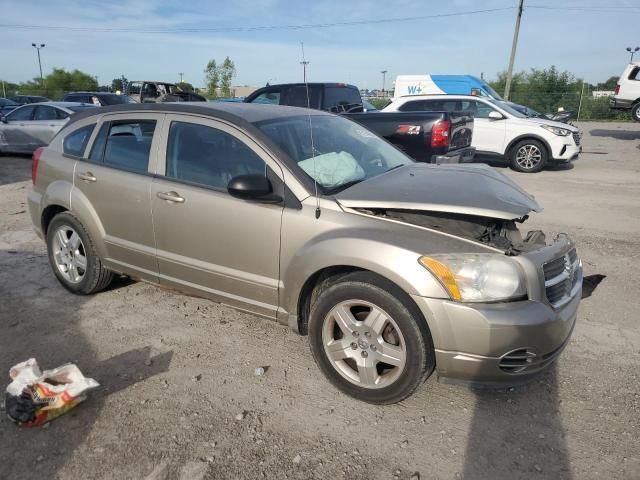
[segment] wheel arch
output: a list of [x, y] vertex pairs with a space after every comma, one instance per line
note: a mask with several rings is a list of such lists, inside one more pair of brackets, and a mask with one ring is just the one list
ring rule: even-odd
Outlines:
[[510, 141], [505, 150], [505, 157], [510, 160], [511, 152], [514, 146], [518, 143], [524, 140], [534, 140], [538, 141], [542, 143], [546, 150], [547, 156], [547, 160], [551, 160], [553, 158], [552, 153], [552, 149], [550, 145], [546, 139], [541, 136], [534, 134], [523, 134], [516, 137]]
[[348, 265], [335, 265], [320, 269], [308, 277], [298, 294], [297, 308], [295, 318], [295, 324], [291, 326], [300, 334], [305, 336], [308, 332], [308, 323], [312, 304], [322, 291], [349, 275], [355, 273], [367, 274], [372, 277], [373, 284], [390, 292], [405, 305], [422, 325], [428, 329], [433, 343], [435, 343], [434, 332], [435, 327], [424, 314], [408, 292], [395, 282], [377, 272], [364, 268]]

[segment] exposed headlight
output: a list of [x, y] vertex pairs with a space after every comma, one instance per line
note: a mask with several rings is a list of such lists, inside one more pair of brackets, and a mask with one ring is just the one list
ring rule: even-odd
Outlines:
[[497, 254], [448, 254], [444, 255], [421, 256], [418, 262], [426, 268], [437, 277], [448, 292], [453, 300], [475, 302], [509, 300], [524, 297], [526, 293], [526, 288], [521, 267], [518, 263], [503, 255]]
[[567, 136], [571, 134], [571, 130], [566, 129], [549, 125], [543, 124], [542, 123], [541, 127], [547, 130], [556, 135], [561, 136]]

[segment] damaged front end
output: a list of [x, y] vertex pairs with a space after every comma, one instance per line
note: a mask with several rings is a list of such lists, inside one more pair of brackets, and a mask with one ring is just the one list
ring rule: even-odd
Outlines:
[[457, 213], [392, 209], [368, 209], [358, 208], [360, 213], [388, 219], [418, 226], [460, 237], [480, 242], [504, 251], [506, 255], [514, 256], [524, 252], [532, 251], [546, 246], [545, 234], [539, 230], [530, 231], [523, 237], [516, 224], [525, 222], [529, 215], [510, 220]]

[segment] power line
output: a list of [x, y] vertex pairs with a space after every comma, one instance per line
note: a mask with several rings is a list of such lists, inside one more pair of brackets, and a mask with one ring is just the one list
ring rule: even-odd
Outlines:
[[574, 11], [597, 12], [635, 13], [636, 11], [640, 11], [640, 6], [571, 6], [535, 5], [527, 5], [527, 9], [552, 10]]
[[173, 33], [218, 33], [277, 30], [293, 30], [363, 25], [368, 25], [415, 21], [430, 19], [462, 16], [497, 12], [502, 11], [512, 10], [516, 7], [504, 7], [498, 8], [447, 13], [406, 17], [379, 19], [309, 24], [231, 27], [177, 27], [171, 28], [167, 27], [149, 28], [128, 27], [114, 28], [79, 27], [51, 25], [7, 24], [0, 24], [0, 28], [33, 30], [31, 29], [46, 30], [55, 30], [81, 32], [118, 33], [139, 33], [150, 34]]

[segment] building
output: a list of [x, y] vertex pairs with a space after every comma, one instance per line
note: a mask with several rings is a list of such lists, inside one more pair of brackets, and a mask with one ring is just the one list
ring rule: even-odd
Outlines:
[[610, 97], [615, 95], [615, 91], [605, 90], [596, 90], [592, 91], [592, 93], [593, 98], [596, 99], [606, 97]]

